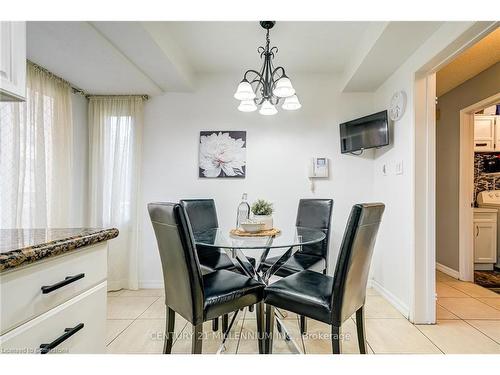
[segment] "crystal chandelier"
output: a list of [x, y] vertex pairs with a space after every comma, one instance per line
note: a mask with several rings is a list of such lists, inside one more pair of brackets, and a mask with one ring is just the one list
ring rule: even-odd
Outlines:
[[275, 25], [275, 21], [261, 21], [260, 24], [266, 30], [266, 42], [265, 47], [260, 46], [257, 50], [263, 60], [263, 64], [260, 71], [250, 69], [245, 72], [242, 80], [239, 84], [234, 97], [241, 101], [238, 109], [243, 112], [252, 112], [256, 110], [258, 104], [260, 107], [259, 113], [263, 115], [273, 115], [277, 113], [276, 105], [282, 103], [282, 108], [286, 110], [295, 110], [301, 107], [300, 103], [290, 80], [281, 66], [274, 69], [273, 60], [279, 49], [274, 46], [270, 48], [269, 30]]

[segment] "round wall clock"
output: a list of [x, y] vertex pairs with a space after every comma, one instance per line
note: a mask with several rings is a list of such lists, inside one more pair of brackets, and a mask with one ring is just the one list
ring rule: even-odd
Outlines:
[[405, 111], [406, 107], [406, 98], [407, 100], [406, 93], [402, 90], [394, 93], [390, 101], [389, 116], [393, 121], [397, 121], [401, 119]]

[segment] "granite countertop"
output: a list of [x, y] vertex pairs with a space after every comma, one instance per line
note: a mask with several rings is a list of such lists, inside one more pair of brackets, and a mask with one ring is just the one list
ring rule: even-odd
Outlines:
[[115, 228], [104, 229], [100, 228], [65, 228], [63, 229], [55, 228], [53, 229], [0, 229], [0, 272], [23, 266], [40, 260], [59, 255], [87, 246], [112, 239], [118, 236], [119, 231]]

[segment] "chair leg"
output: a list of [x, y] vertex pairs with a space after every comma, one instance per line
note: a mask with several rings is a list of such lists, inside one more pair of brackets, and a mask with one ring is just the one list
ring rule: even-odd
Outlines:
[[266, 340], [265, 347], [265, 353], [268, 354], [272, 354], [273, 345], [274, 327], [275, 316], [274, 307], [270, 305], [266, 305], [266, 309], [265, 330], [265, 342]]
[[219, 318], [214, 318], [212, 321], [212, 330], [213, 332], [217, 332], [219, 328]]
[[265, 347], [266, 343], [265, 338], [265, 328], [264, 324], [265, 320], [264, 311], [264, 304], [263, 302], [259, 302], [258, 304], [257, 302], [256, 313], [256, 319], [258, 338], [258, 344], [259, 354], [264, 354], [265, 352]]
[[364, 306], [361, 306], [356, 312], [356, 317], [357, 333], [359, 348], [361, 354], [366, 354], [366, 338], [365, 336], [366, 332], [365, 327], [364, 310]]
[[202, 348], [203, 328], [203, 323], [200, 323], [200, 324], [192, 326], [192, 348], [191, 353], [194, 354], [201, 354], [202, 352]]
[[341, 338], [340, 340], [341, 331], [340, 327], [337, 327], [333, 325], [332, 324], [331, 329], [332, 353], [335, 354], [341, 354]]
[[300, 315], [300, 331], [301, 335], [302, 335], [306, 334], [307, 330], [307, 321], [305, 316]]
[[174, 335], [175, 317], [175, 311], [173, 310], [167, 306], [166, 309], [166, 319], [165, 338], [164, 343], [163, 354], [169, 354], [171, 353]]
[[226, 332], [228, 328], [229, 321], [229, 317], [228, 314], [224, 314], [222, 317], [222, 332]]

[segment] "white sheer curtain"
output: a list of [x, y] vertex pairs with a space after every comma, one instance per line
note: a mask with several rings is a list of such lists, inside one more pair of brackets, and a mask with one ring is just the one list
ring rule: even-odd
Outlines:
[[71, 89], [69, 84], [28, 62], [27, 71], [27, 101], [22, 103], [0, 103], [0, 228], [64, 227], [68, 225], [71, 194], [72, 141]]
[[143, 99], [139, 97], [90, 97], [89, 106], [90, 159], [90, 213], [91, 225], [101, 227], [117, 227], [120, 232], [119, 236], [109, 243], [108, 264], [108, 290], [115, 290], [123, 288], [138, 289], [138, 270], [137, 259], [138, 237], [138, 210], [140, 166], [140, 160], [142, 140], [143, 114]]

